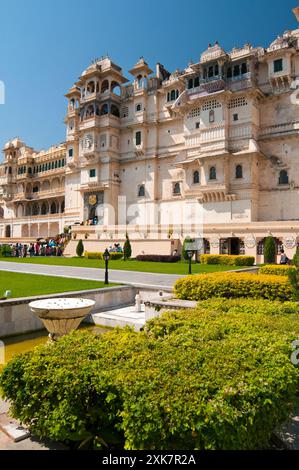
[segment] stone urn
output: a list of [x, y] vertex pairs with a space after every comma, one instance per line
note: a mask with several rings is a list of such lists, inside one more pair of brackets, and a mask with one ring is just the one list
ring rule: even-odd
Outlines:
[[49, 333], [50, 338], [54, 341], [63, 336], [78, 328], [80, 324], [89, 314], [95, 304], [93, 300], [78, 298], [55, 298], [51, 299], [48, 299], [31, 302], [29, 306], [34, 315], [40, 319]]

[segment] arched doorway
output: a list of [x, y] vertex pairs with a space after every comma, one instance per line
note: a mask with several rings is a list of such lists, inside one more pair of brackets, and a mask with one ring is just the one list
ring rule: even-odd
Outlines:
[[9, 225], [8, 224], [5, 228], [5, 237], [7, 238], [11, 238], [11, 226]]

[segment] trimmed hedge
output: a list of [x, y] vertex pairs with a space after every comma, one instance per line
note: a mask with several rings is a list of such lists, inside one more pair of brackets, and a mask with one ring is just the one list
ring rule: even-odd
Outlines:
[[246, 297], [259, 299], [260, 298], [285, 301], [294, 299], [294, 294], [291, 286], [286, 278], [282, 276], [259, 274], [258, 275], [247, 273], [212, 273], [214, 274], [193, 275], [178, 280], [175, 285], [175, 292], [177, 297], [181, 299], [197, 301], [204, 300], [214, 297], [231, 298], [237, 298]]
[[[85, 332], [75, 332], [58, 341], [37, 348], [33, 352], [14, 358], [4, 369], [0, 382], [5, 398], [11, 400], [13, 414], [37, 436], [60, 440], [81, 441], [91, 439], [98, 448], [106, 442], [110, 449], [207, 450], [253, 450], [267, 447], [273, 429], [287, 418], [294, 402], [298, 383], [298, 372], [290, 360], [292, 341], [299, 336], [298, 304], [285, 304], [257, 301], [230, 301], [221, 299], [203, 303], [195, 310], [168, 313], [147, 323], [147, 331], [136, 333], [130, 330], [115, 330], [101, 336]], [[274, 311], [277, 306], [279, 314]]]
[[180, 261], [181, 259], [182, 258], [178, 255], [179, 256], [165, 255], [138, 255], [136, 258], [137, 261], [154, 262], [176, 263]]
[[0, 257], [11, 257], [12, 255], [12, 247], [9, 245], [1, 245], [0, 248]]
[[255, 258], [251, 256], [225, 255], [209, 255], [205, 254], [200, 256], [200, 260], [202, 264], [211, 265], [218, 265], [249, 266], [253, 266], [255, 262]]
[[294, 266], [284, 265], [265, 265], [260, 268], [259, 271], [260, 274], [265, 274], [281, 276], [288, 276], [289, 272], [292, 271], [296, 271], [296, 269]]
[[[105, 253], [99, 252], [85, 252], [84, 255], [85, 258], [90, 259], [94, 259], [103, 260], [103, 254]], [[123, 253], [113, 252], [109, 252], [110, 260], [118, 260], [123, 258]]]

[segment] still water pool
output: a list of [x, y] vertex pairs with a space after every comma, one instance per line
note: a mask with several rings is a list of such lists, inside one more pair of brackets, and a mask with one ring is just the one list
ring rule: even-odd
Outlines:
[[[33, 350], [37, 346], [44, 344], [49, 340], [47, 331], [43, 330], [38, 332], [16, 336], [10, 338], [0, 339], [4, 344], [4, 364], [9, 362], [13, 357], [19, 354], [27, 352]], [[99, 334], [106, 332], [108, 329], [98, 327], [90, 326], [83, 326], [83, 329], [87, 329], [92, 332]], [[3, 366], [0, 361], [0, 371]]]

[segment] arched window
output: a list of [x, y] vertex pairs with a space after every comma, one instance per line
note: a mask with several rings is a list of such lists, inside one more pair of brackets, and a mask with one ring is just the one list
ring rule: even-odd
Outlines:
[[144, 185], [140, 185], [138, 189], [138, 197], [145, 197], [145, 187]]
[[195, 184], [199, 184], [200, 182], [200, 178], [199, 171], [196, 170], [193, 174], [193, 183]]
[[237, 165], [236, 168], [236, 179], [242, 179], [243, 177], [243, 170], [242, 165]]
[[55, 162], [53, 161], [52, 161], [51, 167], [53, 170], [55, 166]]
[[55, 169], [57, 169], [58, 165], [58, 161], [56, 159], [55, 164]]
[[209, 115], [209, 121], [210, 123], [214, 123], [215, 121], [215, 114], [214, 110], [210, 110]]
[[230, 78], [232, 78], [232, 69], [230, 66], [227, 70], [227, 76], [228, 80]]
[[58, 167], [61, 168], [61, 160], [59, 160], [58, 163]]
[[41, 207], [41, 215], [45, 215], [49, 212], [48, 211], [46, 203], [43, 203]]
[[8, 170], [8, 174], [11, 175], [12, 173], [12, 167], [9, 167]]
[[282, 170], [281, 172], [280, 170], [279, 181], [279, 185], [288, 185], [289, 183], [289, 179], [288, 172], [286, 170]]
[[11, 226], [9, 225], [8, 224], [5, 228], [5, 236], [6, 238], [10, 238], [11, 236]]
[[111, 114], [117, 117], [120, 117], [120, 112], [117, 106], [113, 104], [111, 104], [110, 111]]
[[61, 213], [64, 213], [65, 209], [65, 204], [64, 200], [61, 204]]
[[51, 205], [51, 210], [50, 208], [51, 214], [55, 214], [57, 213], [57, 209], [56, 204], [54, 201]]
[[121, 89], [119, 83], [118, 83], [114, 81], [111, 84], [111, 91], [118, 96], [122, 95], [121, 94]]
[[216, 180], [217, 178], [217, 174], [216, 169], [214, 166], [210, 168], [209, 177], [210, 180]]
[[107, 91], [108, 89], [109, 91], [109, 82], [108, 80], [104, 80], [102, 83], [101, 89], [101, 93], [103, 93]]
[[38, 204], [34, 204], [32, 210], [32, 215], [34, 216], [39, 215], [39, 208]]
[[107, 103], [105, 103], [101, 108], [100, 114], [103, 115], [105, 115], [109, 113], [109, 108]]
[[140, 103], [136, 105], [136, 112], [141, 112], [142, 110], [142, 106]]
[[179, 184], [178, 182], [174, 184], [173, 189], [173, 194], [176, 195], [180, 195], [181, 193], [180, 182]]

